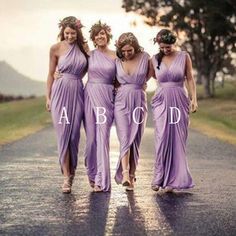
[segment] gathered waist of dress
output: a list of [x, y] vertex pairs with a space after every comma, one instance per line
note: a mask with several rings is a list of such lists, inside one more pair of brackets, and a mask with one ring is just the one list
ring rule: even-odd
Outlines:
[[81, 81], [82, 83], [81, 78], [82, 80], [82, 76], [77, 74], [67, 73], [63, 73], [65, 72], [61, 73], [63, 77], [66, 77], [70, 79], [77, 80]]
[[139, 89], [143, 89], [143, 85], [142, 84], [138, 84], [124, 83], [126, 84], [121, 84], [121, 89], [123, 87], [124, 88]]
[[105, 84], [112, 85], [113, 83], [113, 81], [108, 79], [100, 78], [91, 78], [93, 79], [89, 78], [88, 81], [88, 83], [97, 84]]
[[182, 82], [161, 82], [159, 83], [160, 87], [164, 88], [179, 87], [183, 87], [184, 85], [184, 83]]

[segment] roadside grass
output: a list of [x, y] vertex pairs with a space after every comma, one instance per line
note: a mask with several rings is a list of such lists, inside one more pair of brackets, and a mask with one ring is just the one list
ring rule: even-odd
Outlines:
[[8, 143], [17, 140], [21, 138], [37, 131], [51, 124], [51, 120], [50, 113], [46, 112], [45, 107], [45, 97], [39, 97], [32, 99], [28, 99], [3, 103], [0, 104], [0, 145]]
[[190, 115], [190, 127], [199, 131], [211, 137], [217, 138], [230, 143], [236, 145], [236, 102], [233, 100], [211, 99], [207, 99], [205, 100], [199, 100], [198, 104], [199, 108], [197, 112]]

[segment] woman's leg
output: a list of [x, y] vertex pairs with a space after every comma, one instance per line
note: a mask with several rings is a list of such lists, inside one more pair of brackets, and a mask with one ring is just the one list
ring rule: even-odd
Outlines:
[[65, 155], [65, 159], [63, 163], [62, 164], [62, 169], [64, 177], [64, 181], [62, 187], [62, 192], [65, 193], [70, 193], [71, 191], [71, 189], [74, 177], [74, 171], [71, 171], [70, 168], [70, 153], [68, 148]]
[[64, 177], [69, 177], [70, 175], [70, 160], [69, 149], [67, 149], [65, 156], [64, 162], [62, 164], [62, 169]]
[[130, 185], [129, 174], [129, 168], [130, 168], [129, 164], [130, 160], [129, 161], [130, 157], [130, 149], [123, 157], [121, 160], [122, 168], [122, 176], [123, 174], [122, 185], [124, 186], [128, 186]]
[[129, 173], [132, 177], [133, 176], [135, 175], [136, 167], [134, 159], [133, 148], [133, 144], [130, 149], [129, 165], [130, 167]]
[[136, 179], [135, 178], [136, 165], [135, 164], [133, 150], [133, 144], [130, 149], [129, 164], [130, 168], [129, 171], [129, 175], [130, 185], [125, 189], [128, 191], [132, 191], [134, 188], [134, 183]]

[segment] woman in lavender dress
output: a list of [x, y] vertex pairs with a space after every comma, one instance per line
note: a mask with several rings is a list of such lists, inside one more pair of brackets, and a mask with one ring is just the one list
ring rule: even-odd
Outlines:
[[[155, 72], [155, 77], [158, 79], [159, 87], [152, 100], [152, 106], [155, 124], [155, 154], [154, 177], [152, 183], [152, 188], [154, 191], [158, 191], [160, 187], [164, 188], [168, 191], [172, 191], [174, 189], [183, 189], [190, 188], [194, 186], [188, 167], [186, 156], [186, 143], [188, 131], [189, 117], [189, 109], [193, 112], [195, 112], [197, 108], [196, 87], [192, 74], [192, 64], [189, 55], [184, 51], [176, 51], [174, 45], [176, 41], [176, 37], [173, 32], [163, 29], [157, 35], [155, 41], [160, 45], [160, 52], [152, 58], [153, 65]], [[191, 102], [189, 99], [185, 91], [184, 86], [185, 79], [186, 81], [190, 92]]]
[[[87, 68], [87, 55], [84, 49], [84, 44], [85, 42], [81, 30], [82, 24], [74, 17], [66, 17], [60, 22], [59, 26], [61, 30], [59, 36], [60, 42], [52, 46], [50, 50], [50, 63], [47, 84], [47, 97], [46, 106], [49, 112], [51, 111], [53, 123], [56, 131], [59, 156], [59, 160], [64, 177], [64, 181], [62, 188], [63, 193], [70, 193], [73, 179], [77, 165], [78, 146], [80, 137], [80, 127], [83, 114], [83, 87], [82, 80]], [[61, 77], [54, 81], [54, 73], [56, 69], [61, 73]]]
[[117, 49], [117, 54], [120, 59], [116, 60], [117, 75], [116, 76], [120, 86], [117, 91], [115, 102], [115, 108], [114, 112], [118, 138], [120, 143], [120, 154], [115, 176], [115, 179], [118, 184], [122, 183], [122, 185], [126, 187], [127, 190], [133, 190], [134, 186], [136, 166], [137, 166], [139, 157], [139, 148], [146, 121], [147, 108], [146, 95], [143, 88], [148, 78], [149, 64], [149, 55], [145, 52], [143, 52], [136, 37], [132, 33], [128, 32], [121, 35], [118, 40], [116, 45]]
[[85, 163], [90, 184], [94, 189], [95, 192], [110, 191], [111, 185], [109, 151], [109, 144], [110, 130], [112, 125], [114, 109], [113, 99], [113, 91], [114, 87], [113, 84], [116, 72], [115, 61], [116, 56], [115, 52], [109, 49], [108, 45], [111, 38], [110, 26], [103, 24], [100, 21], [93, 25], [90, 31], [90, 37], [94, 44], [96, 49], [90, 52], [88, 72], [88, 81], [85, 88], [85, 127], [87, 139], [86, 141], [85, 158]]

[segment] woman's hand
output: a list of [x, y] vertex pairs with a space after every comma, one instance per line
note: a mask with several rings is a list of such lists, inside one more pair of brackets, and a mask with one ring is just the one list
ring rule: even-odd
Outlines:
[[198, 105], [196, 100], [194, 99], [192, 99], [190, 105], [190, 110], [193, 114], [194, 113], [197, 111]]
[[46, 100], [46, 109], [49, 113], [51, 110], [51, 101], [48, 97]]
[[62, 73], [56, 70], [57, 71], [55, 71], [53, 76], [55, 80], [57, 80], [61, 78], [62, 77]]

